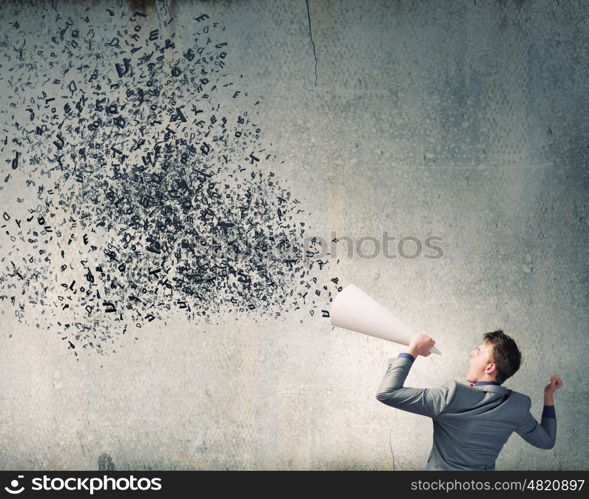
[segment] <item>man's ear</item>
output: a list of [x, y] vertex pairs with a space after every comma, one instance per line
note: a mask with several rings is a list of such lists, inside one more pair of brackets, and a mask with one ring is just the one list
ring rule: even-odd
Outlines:
[[493, 363], [488, 363], [486, 367], [484, 372], [488, 374], [493, 374], [497, 372], [496, 365], [496, 363], [492, 362]]

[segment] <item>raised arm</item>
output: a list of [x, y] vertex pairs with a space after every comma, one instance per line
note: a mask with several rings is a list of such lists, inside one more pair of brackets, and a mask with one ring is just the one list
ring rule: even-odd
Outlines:
[[409, 352], [400, 353], [398, 357], [389, 359], [386, 373], [378, 389], [376, 397], [379, 401], [389, 406], [410, 412], [431, 417], [439, 415], [449, 404], [451, 392], [448, 386], [421, 389], [417, 388], [403, 387], [404, 382], [417, 355], [428, 356], [435, 342], [425, 334], [419, 334], [414, 337], [409, 347]]
[[521, 437], [533, 446], [544, 449], [550, 449], [554, 447], [555, 443], [557, 426], [553, 395], [556, 390], [563, 386], [562, 380], [556, 375], [552, 375], [551, 380], [546, 386], [544, 392], [544, 406], [540, 425], [529, 411], [523, 422], [516, 430]]

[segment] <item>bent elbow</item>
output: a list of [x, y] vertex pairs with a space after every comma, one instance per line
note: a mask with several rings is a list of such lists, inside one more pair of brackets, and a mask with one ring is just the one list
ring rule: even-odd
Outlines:
[[550, 439], [552, 440], [547, 440], [542, 442], [538, 447], [542, 448], [540, 449], [548, 450], [552, 449], [555, 445], [555, 439]]
[[378, 393], [377, 393], [376, 397], [378, 401], [388, 406], [396, 408], [400, 406], [401, 402], [398, 396], [398, 394], [393, 391], [383, 391]]
[[381, 402], [387, 405], [392, 405], [392, 403], [395, 397], [394, 398], [394, 393], [389, 391], [379, 391], [376, 395], [376, 399]]

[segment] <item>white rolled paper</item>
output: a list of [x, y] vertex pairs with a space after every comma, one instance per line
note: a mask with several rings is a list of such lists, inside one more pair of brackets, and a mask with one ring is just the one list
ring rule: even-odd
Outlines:
[[[409, 345], [415, 331], [389, 311], [356, 286], [350, 283], [335, 298], [331, 306], [330, 315], [332, 325], [405, 345]], [[434, 346], [430, 352], [440, 354], [442, 353]]]

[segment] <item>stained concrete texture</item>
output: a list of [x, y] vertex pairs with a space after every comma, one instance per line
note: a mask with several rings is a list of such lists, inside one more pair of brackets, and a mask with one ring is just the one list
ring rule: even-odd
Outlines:
[[[1, 211], [12, 213], [36, 202], [37, 191], [3, 179], [26, 168], [27, 135], [22, 132], [31, 118], [26, 100], [47, 91], [46, 99], [69, 93], [53, 81], [74, 73], [72, 35], [76, 29], [89, 66], [109, 67], [116, 77], [113, 40], [123, 49], [140, 21], [142, 35], [158, 30], [153, 40], [173, 39], [177, 52], [161, 52], [169, 62], [199, 39], [206, 44], [205, 26], [224, 29], [215, 42], [227, 42], [223, 71], [255, 110], [261, 144], [285, 165], [275, 175], [302, 204], [308, 228], [329, 247], [328, 264], [318, 282], [337, 275], [341, 284], [355, 283], [416, 328], [431, 334], [444, 354], [416, 360], [405, 385], [424, 388], [451, 379], [464, 382], [468, 353], [485, 332], [500, 328], [515, 338], [525, 358], [520, 370], [505, 386], [532, 396], [532, 413], [540, 419], [543, 387], [556, 372], [566, 385], [555, 394], [558, 429], [556, 446], [549, 450], [534, 449], [514, 433], [497, 459], [498, 470], [576, 470], [589, 468], [588, 388], [580, 379], [587, 352], [588, 173], [589, 13], [586, 2], [522, 1], [306, 1], [172, 2], [146, 2], [145, 15], [135, 15], [127, 2], [4, 2], [0, 14], [2, 165]], [[26, 308], [26, 324], [11, 302], [17, 288], [2, 279], [0, 345], [0, 469], [161, 469], [422, 470], [431, 447], [432, 420], [386, 407], [374, 397], [389, 358], [403, 347], [329, 325], [329, 319], [302, 306], [274, 319], [238, 311], [226, 312], [216, 324], [178, 314], [117, 336], [115, 353], [68, 349], [59, 332], [34, 326], [43, 319], [42, 308]], [[44, 44], [52, 64], [43, 75], [26, 66]], [[1, 269], [19, 282], [9, 254], [11, 242], [3, 232]], [[178, 81], [174, 96], [180, 102], [197, 82]], [[242, 112], [243, 100], [224, 99], [223, 108]], [[38, 170], [31, 179], [42, 183], [51, 172]], [[129, 141], [140, 136], [141, 122], [135, 122]], [[128, 56], [132, 64], [154, 44]], [[116, 58], [121, 73], [126, 72], [123, 56]], [[80, 242], [84, 235], [68, 226]], [[104, 87], [107, 96], [120, 89]]]

